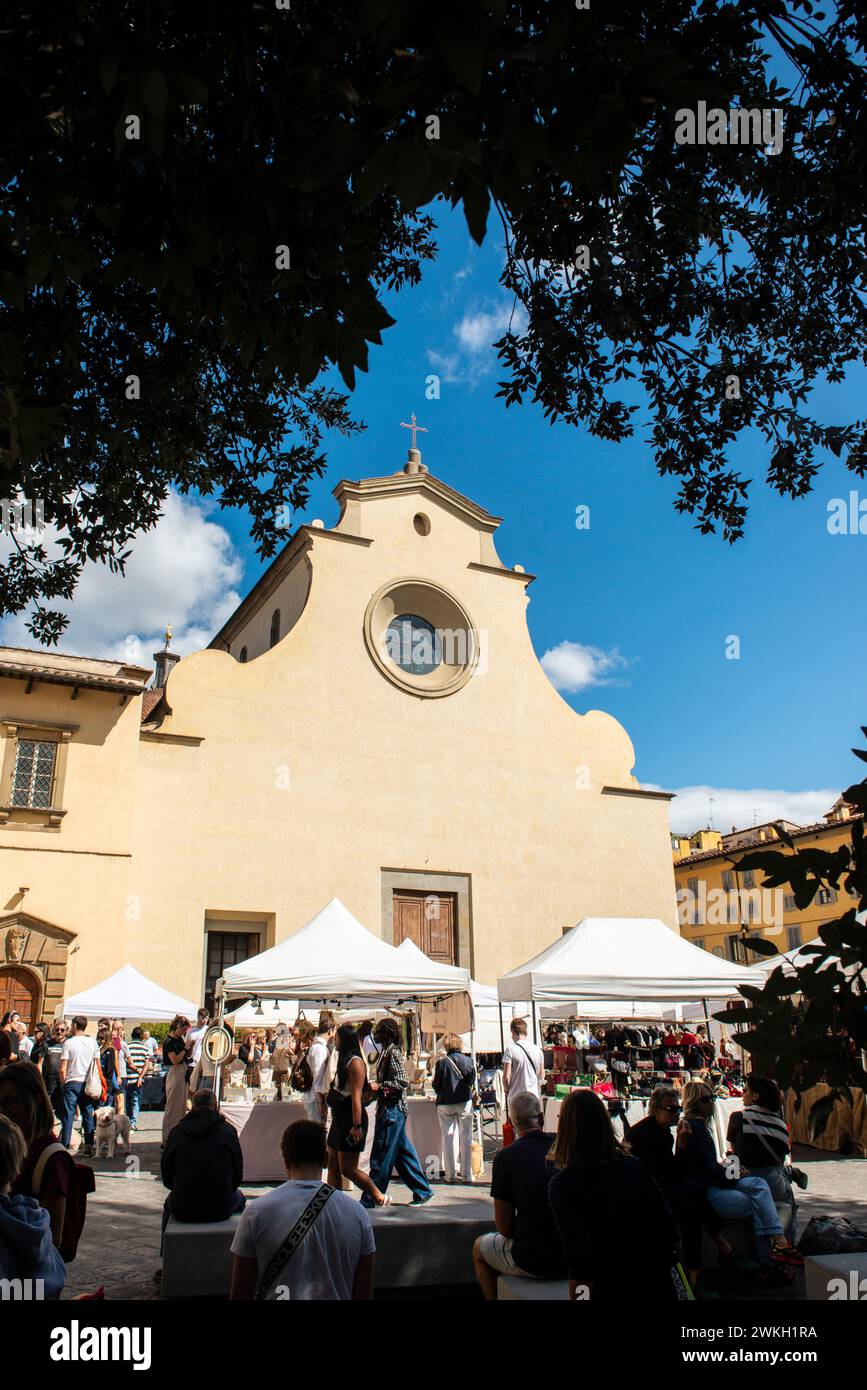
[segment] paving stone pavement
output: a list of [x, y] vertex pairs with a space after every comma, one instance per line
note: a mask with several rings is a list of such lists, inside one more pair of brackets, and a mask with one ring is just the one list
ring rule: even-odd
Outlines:
[[[133, 1136], [132, 1165], [122, 1153], [115, 1158], [94, 1160], [97, 1188], [88, 1203], [87, 1221], [75, 1262], [70, 1265], [64, 1298], [104, 1287], [106, 1297], [113, 1300], [154, 1300], [161, 1296], [153, 1275], [159, 1264], [159, 1245], [162, 1208], [166, 1193], [159, 1178], [161, 1113], [142, 1113], [138, 1132]], [[809, 1190], [798, 1194], [800, 1233], [812, 1215], [841, 1214], [867, 1230], [867, 1159], [842, 1157], [798, 1146], [793, 1160], [809, 1174]], [[804, 1279], [800, 1272], [789, 1290], [760, 1293], [748, 1285], [720, 1284], [721, 1295], [732, 1300], [796, 1302], [804, 1298]], [[437, 1189], [436, 1204], [457, 1204], [468, 1199], [475, 1201], [486, 1189], [481, 1185], [471, 1190], [442, 1186]], [[395, 1202], [408, 1201], [408, 1192], [397, 1182], [389, 1188]], [[242, 1189], [251, 1197], [267, 1189], [258, 1185]]]

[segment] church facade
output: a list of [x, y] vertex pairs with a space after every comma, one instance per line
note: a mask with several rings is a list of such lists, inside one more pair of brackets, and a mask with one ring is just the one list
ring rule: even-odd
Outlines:
[[191, 1000], [207, 997], [223, 969], [291, 934], [336, 894], [370, 930], [397, 944], [408, 935], [430, 956], [466, 966], [486, 983], [540, 951], [583, 916], [650, 916], [677, 927], [666, 795], [642, 790], [633, 775], [634, 751], [624, 728], [599, 710], [579, 715], [554, 690], [536, 659], [525, 619], [531, 575], [501, 562], [494, 545], [498, 519], [429, 474], [413, 448], [402, 472], [338, 484], [339, 519], [331, 529], [318, 522], [300, 527], [207, 648], [181, 660], [160, 652], [154, 684], [145, 668], [11, 648], [0, 651], [0, 733], [5, 734], [0, 805], [0, 1004], [36, 1015], [52, 1014], [65, 995], [88, 987], [127, 963]]

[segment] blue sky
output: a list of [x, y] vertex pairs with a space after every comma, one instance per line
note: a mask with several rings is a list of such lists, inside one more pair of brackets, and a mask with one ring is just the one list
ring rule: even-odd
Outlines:
[[[405, 460], [409, 434], [399, 426], [414, 411], [430, 432], [422, 437], [424, 460], [434, 474], [504, 519], [496, 540], [503, 561], [535, 573], [528, 618], [537, 653], [575, 710], [605, 709], [625, 724], [636, 749], [636, 774], [642, 782], [679, 792], [671, 823], [680, 831], [708, 822], [712, 793], [714, 821], [721, 828], [784, 815], [802, 824], [823, 814], [838, 790], [859, 778], [862, 766], [848, 753], [867, 717], [867, 646], [862, 615], [867, 536], [831, 536], [826, 528], [828, 499], [847, 496], [858, 481], [831, 458], [810, 497], [791, 503], [755, 486], [745, 538], [733, 546], [695, 532], [691, 519], [674, 512], [675, 483], [658, 478], [642, 435], [616, 447], [593, 439], [582, 430], [549, 424], [532, 404], [508, 409], [494, 396], [500, 369], [490, 345], [500, 334], [508, 304], [497, 283], [502, 252], [496, 226], [480, 251], [469, 239], [462, 214], [438, 207], [440, 253], [419, 287], [385, 299], [398, 322], [371, 353], [369, 374], [360, 376], [351, 406], [368, 430], [352, 440], [330, 439], [328, 475], [313, 486], [309, 505], [294, 524], [320, 517], [330, 526], [338, 513], [331, 491], [338, 480], [397, 471]], [[158, 529], [138, 543], [123, 579], [91, 566], [79, 586], [62, 650], [149, 662], [166, 620], [173, 622], [176, 649], [185, 653], [205, 645], [262, 571], [242, 515], [173, 496]], [[816, 395], [815, 403], [840, 420], [863, 413], [865, 372]], [[736, 462], [743, 474], [761, 480], [767, 462], [763, 444], [742, 444]], [[21, 616], [3, 622], [0, 639], [16, 645], [32, 646]], [[426, 400], [425, 383], [432, 371], [441, 375], [440, 400]], [[590, 530], [575, 529], [576, 506], [590, 506]], [[740, 660], [725, 659], [726, 638], [740, 639]], [[584, 677], [572, 691], [558, 677], [565, 670]]]
[[[538, 655], [567, 641], [621, 654], [624, 664], [608, 671], [609, 683], [562, 693], [577, 710], [602, 707], [623, 722], [636, 745], [636, 774], [642, 781], [671, 788], [687, 785], [803, 790], [843, 787], [861, 776], [849, 751], [867, 717], [867, 650], [862, 613], [867, 536], [831, 536], [826, 529], [828, 499], [849, 494], [858, 481], [832, 458], [822, 470], [814, 494], [797, 502], [781, 499], [759, 484], [754, 487], [746, 537], [734, 545], [695, 532], [692, 519], [674, 512], [675, 483], [656, 474], [649, 448], [640, 435], [621, 445], [606, 444], [573, 427], [549, 425], [532, 404], [508, 409], [495, 396], [499, 368], [489, 344], [501, 333], [497, 321], [509, 305], [498, 286], [500, 247], [494, 236], [479, 251], [469, 239], [461, 214], [438, 210], [440, 256], [419, 287], [386, 300], [398, 323], [371, 354], [371, 371], [359, 377], [352, 408], [369, 428], [358, 440], [332, 442], [328, 477], [314, 487], [304, 518], [336, 519], [331, 489], [339, 478], [393, 471], [402, 465], [409, 437], [399, 424], [414, 410], [430, 432], [421, 438], [424, 459], [433, 473], [505, 519], [496, 538], [501, 559], [535, 573], [528, 619]], [[825, 389], [813, 399], [840, 419], [864, 409], [864, 373], [840, 388]], [[737, 464], [746, 477], [764, 477], [765, 446], [758, 440], [738, 451]], [[245, 559], [245, 587], [259, 572], [240, 518], [224, 519]], [[425, 379], [435, 369], [441, 376], [440, 400], [425, 400]], [[590, 530], [576, 530], [575, 507], [590, 505]], [[725, 659], [725, 642], [731, 634], [740, 637], [740, 660]]]

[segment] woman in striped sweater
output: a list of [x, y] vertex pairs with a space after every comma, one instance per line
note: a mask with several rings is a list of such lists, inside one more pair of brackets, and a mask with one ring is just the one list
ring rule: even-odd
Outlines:
[[787, 1204], [792, 1209], [791, 1228], [794, 1232], [796, 1203], [792, 1186], [785, 1167], [790, 1151], [788, 1126], [781, 1114], [781, 1093], [776, 1083], [770, 1078], [752, 1075], [746, 1079], [743, 1098], [743, 1110], [732, 1114], [729, 1121], [726, 1138], [730, 1149], [752, 1174], [765, 1180], [776, 1202]]

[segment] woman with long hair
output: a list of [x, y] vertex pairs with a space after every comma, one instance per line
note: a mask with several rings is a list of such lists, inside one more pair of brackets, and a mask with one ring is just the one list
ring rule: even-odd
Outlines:
[[380, 1191], [369, 1175], [357, 1167], [364, 1148], [368, 1127], [368, 1117], [365, 1105], [368, 1076], [355, 1026], [347, 1022], [338, 1028], [336, 1041], [337, 1057], [336, 1075], [329, 1097], [331, 1122], [327, 1138], [328, 1160], [328, 1183], [338, 1190], [342, 1190], [342, 1177], [350, 1180], [377, 1206], [385, 1206], [392, 1200]]
[[773, 1197], [766, 1181], [750, 1172], [736, 1156], [721, 1164], [709, 1129], [714, 1113], [715, 1095], [706, 1083], [691, 1080], [682, 1089], [683, 1117], [677, 1126], [676, 1151], [682, 1163], [685, 1177], [704, 1186], [710, 1203], [720, 1216], [751, 1221], [759, 1258], [763, 1268], [759, 1281], [770, 1286], [791, 1281], [793, 1267], [803, 1265], [803, 1258], [784, 1235], [782, 1225]]
[[13, 1194], [35, 1197], [48, 1214], [54, 1245], [59, 1246], [63, 1231], [67, 1199], [75, 1167], [72, 1157], [60, 1146], [42, 1165], [42, 1171], [35, 1183], [37, 1165], [44, 1150], [57, 1142], [53, 1130], [55, 1118], [45, 1084], [37, 1067], [28, 1061], [4, 1069], [0, 1075], [0, 1111], [19, 1127], [27, 1144], [27, 1154], [23, 1165], [11, 1188]]
[[108, 1029], [100, 1028], [97, 1035], [100, 1065], [106, 1084], [107, 1091], [105, 1101], [100, 1103], [116, 1108], [116, 1099], [121, 1086], [117, 1064], [117, 1054], [112, 1042], [111, 1034]]
[[616, 1139], [604, 1102], [591, 1090], [574, 1090], [563, 1100], [555, 1143], [549, 1156], [556, 1170], [549, 1183], [549, 1203], [566, 1255], [570, 1298], [622, 1305], [626, 1288], [640, 1292], [642, 1301], [667, 1302], [677, 1299], [672, 1274], [679, 1240], [677, 1223], [659, 1187], [640, 1161], [628, 1155]]
[[129, 1052], [125, 1037], [125, 1025], [123, 1019], [112, 1019], [110, 1025], [112, 1046], [115, 1052], [115, 1064], [119, 1085], [119, 1089], [115, 1097], [115, 1106], [117, 1113], [125, 1113], [126, 1087], [129, 1074], [128, 1068]]
[[[408, 1115], [405, 1094], [409, 1086], [405, 1058], [401, 1048], [401, 1027], [394, 1018], [383, 1018], [377, 1022], [373, 1037], [380, 1051], [371, 1090], [376, 1093], [377, 1102], [374, 1137], [370, 1155], [370, 1177], [380, 1192], [385, 1192], [394, 1170], [412, 1193], [412, 1206], [420, 1206], [431, 1200], [435, 1193], [424, 1173], [414, 1146], [406, 1132]], [[373, 1205], [370, 1197], [362, 1196], [362, 1205]]]
[[163, 1044], [163, 1065], [167, 1069], [165, 1078], [166, 1098], [162, 1129], [162, 1142], [163, 1148], [171, 1131], [185, 1116], [187, 1103], [187, 1047], [185, 1035], [190, 1026], [189, 1020], [184, 1016], [178, 1015], [172, 1021], [169, 1033]]
[[254, 1086], [259, 1085], [259, 1066], [262, 1056], [262, 1050], [256, 1032], [248, 1031], [244, 1036], [241, 1045], [238, 1050], [238, 1060], [242, 1062], [246, 1068], [245, 1080], [247, 1085]]

